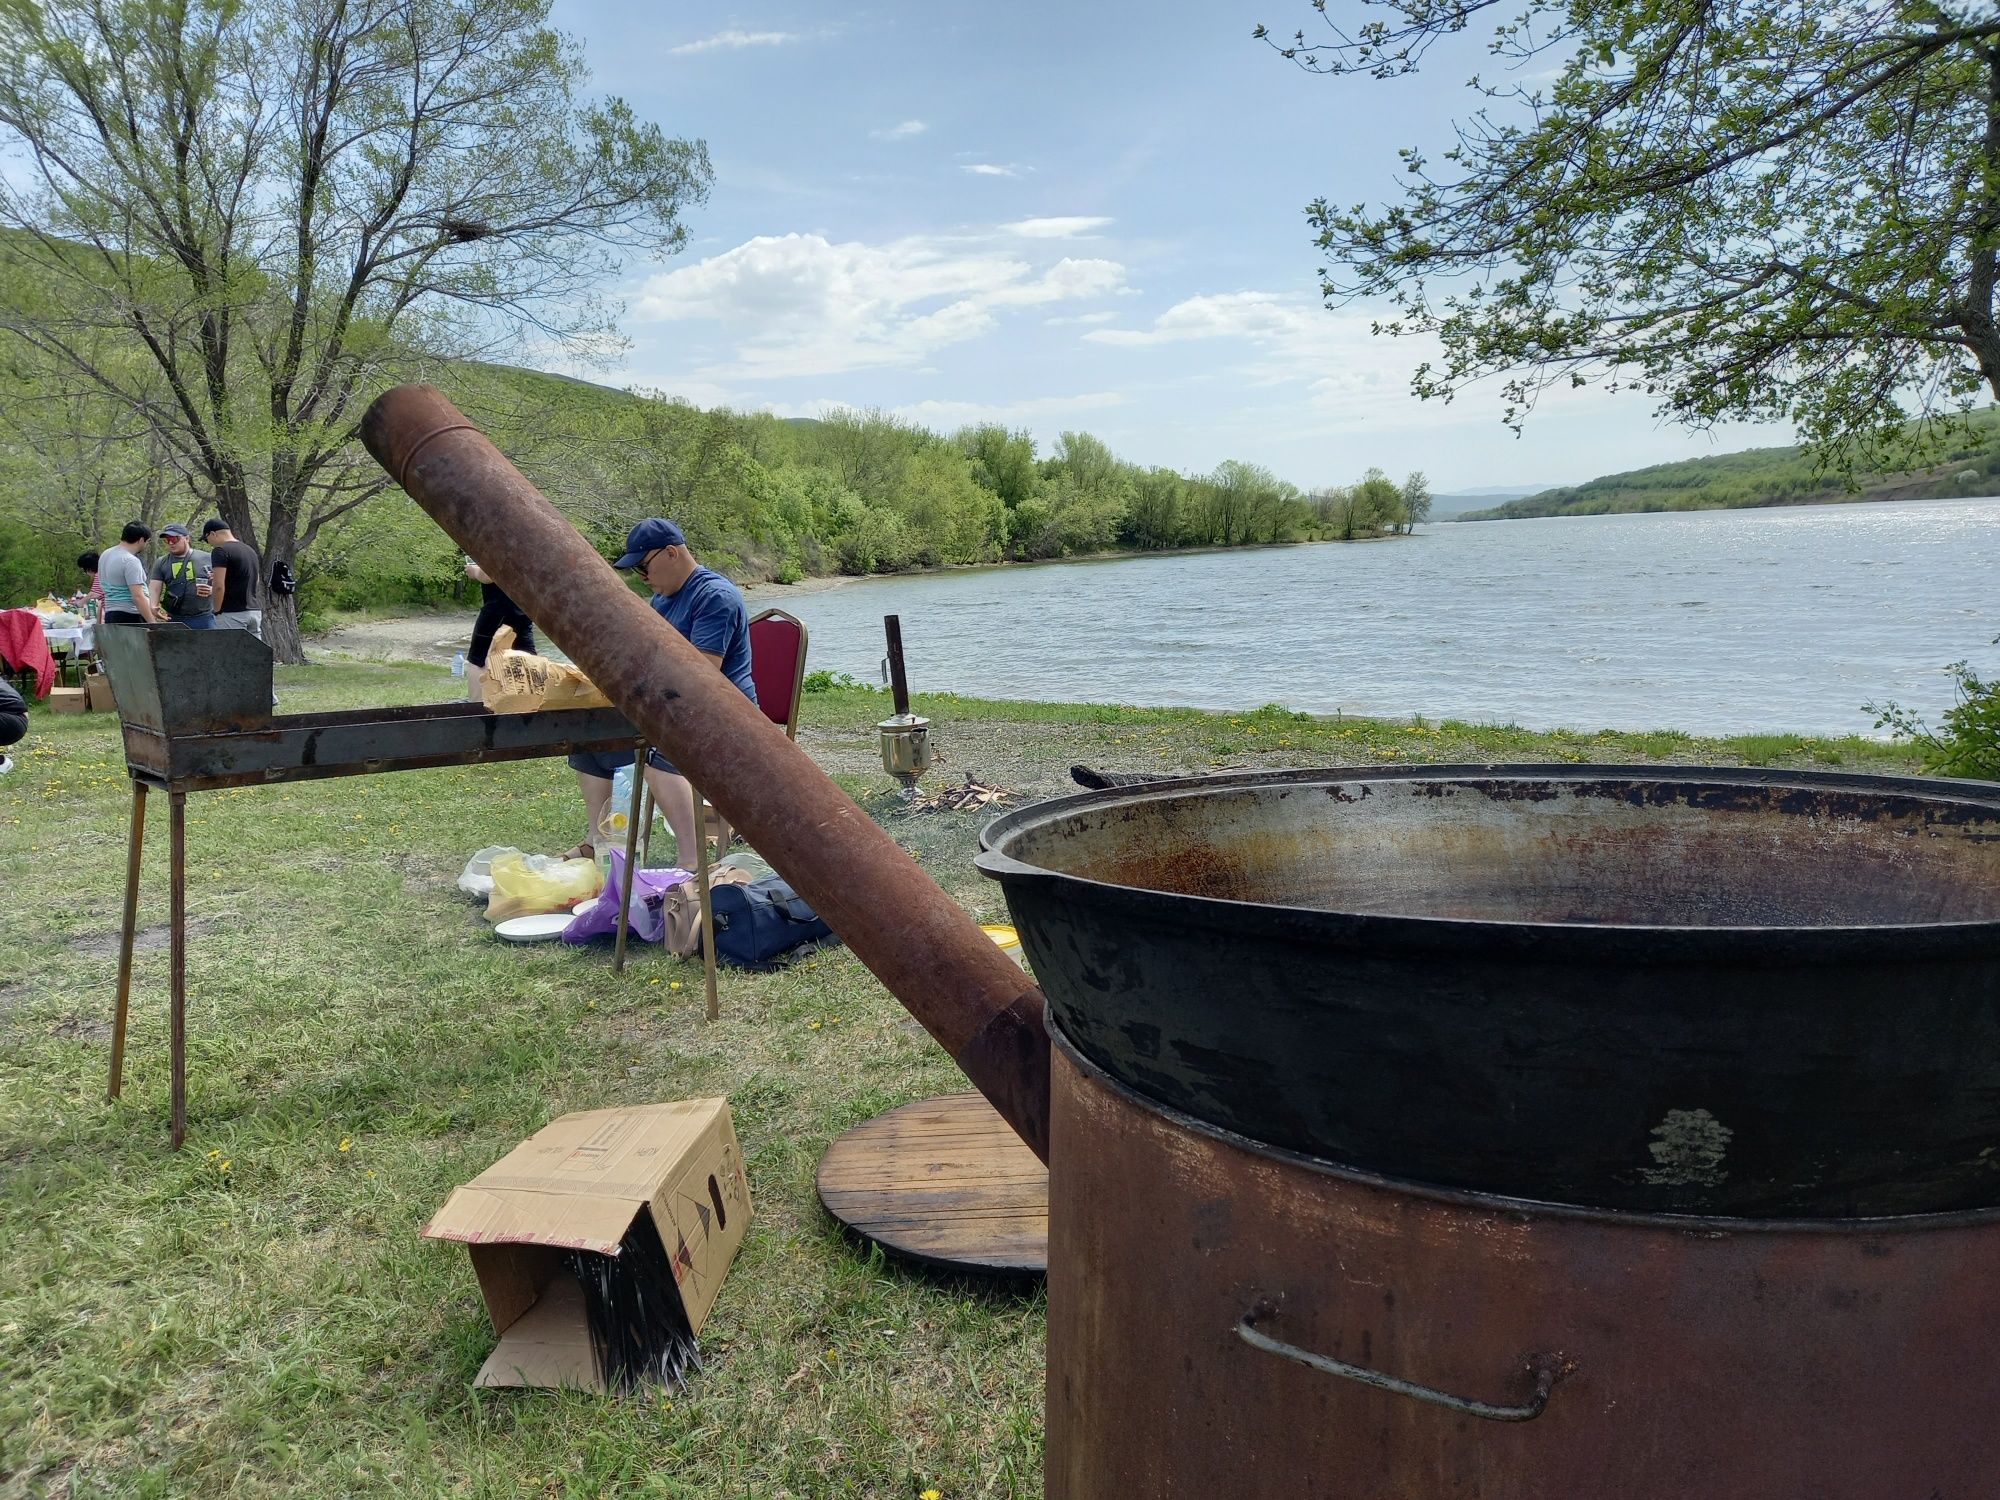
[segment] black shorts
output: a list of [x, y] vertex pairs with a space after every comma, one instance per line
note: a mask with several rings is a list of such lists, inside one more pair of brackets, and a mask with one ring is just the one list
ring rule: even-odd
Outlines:
[[[610, 780], [617, 770], [630, 766], [634, 759], [634, 752], [628, 751], [599, 751], [573, 752], [566, 758], [570, 767], [580, 773]], [[668, 774], [680, 775], [679, 770], [656, 750], [648, 750], [648, 767]]]
[[492, 638], [501, 626], [512, 626], [516, 632], [514, 649], [529, 653], [536, 651], [532, 621], [511, 601], [493, 601], [483, 605], [479, 613], [466, 655], [467, 664], [483, 668], [487, 661]]
[[142, 625], [146, 623], [143, 617], [136, 612], [116, 610], [104, 612], [103, 623], [110, 624], [137, 624]]

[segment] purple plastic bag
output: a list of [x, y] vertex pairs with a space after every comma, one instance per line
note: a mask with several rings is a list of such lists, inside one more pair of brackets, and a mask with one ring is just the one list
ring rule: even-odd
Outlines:
[[[637, 869], [634, 874], [629, 923], [632, 935], [644, 942], [660, 942], [665, 928], [663, 909], [666, 893], [673, 887], [694, 878], [692, 872], [671, 867], [663, 869]], [[560, 936], [565, 943], [582, 944], [599, 937], [616, 937], [618, 900], [625, 865], [623, 851], [611, 850], [606, 884], [594, 902], [583, 903]]]

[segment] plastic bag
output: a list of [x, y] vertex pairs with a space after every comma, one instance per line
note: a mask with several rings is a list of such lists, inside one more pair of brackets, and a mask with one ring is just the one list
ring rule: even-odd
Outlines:
[[[633, 935], [645, 942], [662, 942], [666, 927], [665, 910], [670, 889], [691, 882], [692, 873], [677, 868], [655, 869], [635, 869], [628, 925]], [[596, 901], [580, 904], [570, 925], [560, 934], [565, 943], [580, 944], [598, 937], [616, 937], [619, 890], [623, 878], [624, 855], [615, 849], [610, 855], [610, 866], [606, 883]]]
[[515, 634], [512, 627], [502, 626], [493, 636], [481, 685], [484, 706], [497, 713], [530, 713], [544, 710], [573, 709], [610, 706], [607, 698], [579, 669], [513, 649]]
[[520, 854], [519, 850], [511, 846], [488, 846], [477, 851], [470, 860], [456, 883], [457, 889], [479, 900], [490, 896], [493, 886], [491, 871], [492, 860], [504, 854]]
[[564, 859], [510, 852], [495, 856], [491, 866], [492, 889], [486, 913], [488, 920], [496, 922], [519, 916], [564, 910], [596, 895], [603, 885], [603, 877], [594, 860]]

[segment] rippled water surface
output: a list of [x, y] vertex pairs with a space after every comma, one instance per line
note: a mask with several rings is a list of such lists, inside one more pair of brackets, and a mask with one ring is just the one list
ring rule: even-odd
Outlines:
[[987, 696], [1239, 708], [1274, 702], [1309, 711], [1447, 717], [1547, 728], [1679, 728], [1701, 733], [1873, 731], [1866, 703], [1893, 698], [1935, 714], [1951, 701], [1941, 666], [1957, 659], [2000, 668], [2000, 609], [1993, 561], [2000, 556], [2000, 499], [1430, 525], [1408, 540], [998, 569], [870, 581], [781, 601], [811, 626], [811, 665], [878, 681], [883, 614], [900, 613], [913, 687]]

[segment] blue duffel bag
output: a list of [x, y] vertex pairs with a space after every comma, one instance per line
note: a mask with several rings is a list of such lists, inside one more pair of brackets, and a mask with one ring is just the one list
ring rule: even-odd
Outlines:
[[742, 968], [771, 967], [786, 954], [806, 944], [818, 945], [832, 939], [832, 930], [781, 877], [771, 875], [747, 884], [719, 884], [710, 891], [716, 956], [722, 961]]

